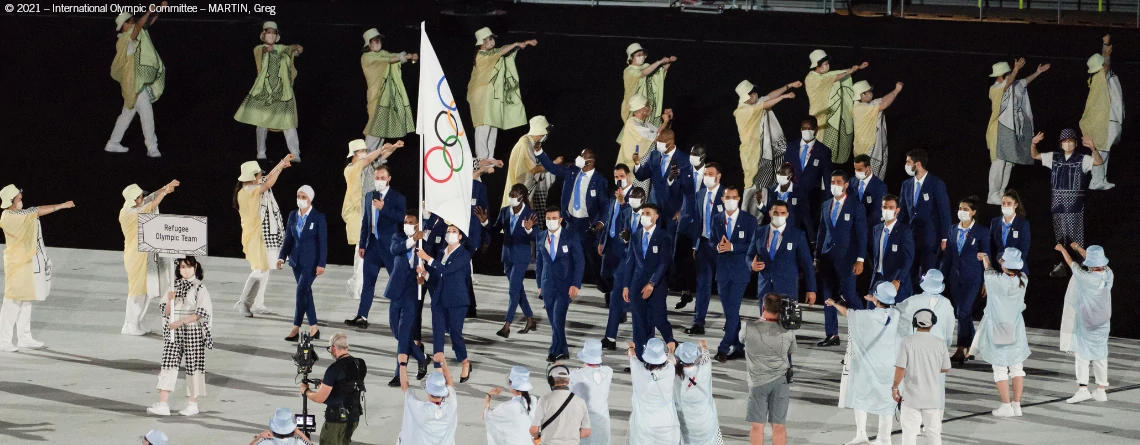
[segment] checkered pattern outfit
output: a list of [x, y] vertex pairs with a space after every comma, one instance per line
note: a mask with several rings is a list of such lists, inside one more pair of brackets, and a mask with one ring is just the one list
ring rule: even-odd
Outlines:
[[260, 203], [260, 210], [264, 243], [267, 250], [279, 250], [283, 244], [284, 238], [283, 226], [284, 225], [281, 213], [271, 189], [270, 189], [261, 194]]
[[[180, 364], [187, 374], [205, 373], [205, 349], [213, 349], [212, 336], [210, 329], [210, 316], [207, 310], [199, 306], [197, 292], [199, 284], [180, 279], [175, 282], [176, 304], [169, 317], [164, 314], [163, 340], [164, 340], [161, 366], [163, 370], [179, 370]], [[172, 332], [168, 327], [172, 318], [181, 319], [195, 314], [199, 315], [199, 320], [192, 324], [181, 326]], [[167, 302], [163, 302], [160, 306], [160, 311], [165, 314]], [[192, 296], [189, 295], [191, 290], [195, 291]]]
[[1066, 159], [1062, 153], [1054, 153], [1052, 157], [1051, 172], [1051, 183], [1052, 187], [1051, 208], [1056, 243], [1067, 244], [1074, 241], [1079, 245], [1084, 246], [1084, 201], [1091, 175], [1083, 171], [1083, 165], [1084, 156], [1074, 155]]

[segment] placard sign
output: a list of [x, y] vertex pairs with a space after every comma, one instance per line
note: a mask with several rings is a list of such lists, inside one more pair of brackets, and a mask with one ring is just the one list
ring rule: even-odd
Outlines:
[[138, 216], [138, 251], [143, 252], [151, 252], [198, 256], [207, 256], [207, 217], [201, 216], [145, 213]]

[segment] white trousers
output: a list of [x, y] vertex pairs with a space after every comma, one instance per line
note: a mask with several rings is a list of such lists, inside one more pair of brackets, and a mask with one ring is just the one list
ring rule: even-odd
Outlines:
[[1025, 377], [1026, 375], [1023, 368], [1023, 364], [1020, 364], [1012, 366], [992, 366], [994, 377], [994, 382], [996, 383], [1018, 377]]
[[1089, 187], [1090, 189], [1099, 190], [1106, 190], [1114, 187], [1114, 184], [1108, 182], [1106, 175], [1110, 151], [1098, 151], [1103, 160], [1102, 165], [1092, 167], [1092, 176]]
[[475, 137], [476, 159], [494, 159], [494, 155], [497, 139], [498, 128], [484, 125], [475, 128]]
[[256, 308], [264, 308], [264, 296], [268, 285], [269, 277], [269, 270], [254, 270], [247, 278], [247, 280], [240, 295], [239, 304], [244, 305], [247, 309]]
[[[283, 131], [289, 152], [296, 157], [300, 157], [298, 133], [296, 129], [287, 129]], [[264, 158], [266, 155], [266, 140], [268, 132], [268, 129], [264, 127], [256, 127], [257, 141], [257, 153], [259, 158]]]
[[[890, 438], [893, 431], [893, 416], [879, 416], [877, 438]], [[867, 431], [866, 427], [868, 412], [859, 409], [855, 409], [856, 433], [857, 438], [867, 437]]]
[[145, 315], [150, 303], [150, 298], [144, 295], [142, 296], [127, 296], [124, 324], [138, 327], [142, 326]]
[[123, 108], [121, 113], [117, 120], [110, 138], [107, 143], [108, 146], [115, 146], [120, 145], [126, 131], [137, 113], [139, 116], [145, 142], [148, 149], [157, 150], [157, 137], [155, 133], [152, 103], [147, 89], [145, 89], [137, 96], [135, 108], [131, 109]]
[[941, 431], [943, 414], [943, 410], [937, 409], [915, 409], [911, 408], [904, 402], [901, 408], [900, 421], [902, 425], [902, 445], [916, 445], [918, 436], [924, 424], [925, 426], [925, 432], [924, 436], [928, 445], [941, 445]]
[[364, 261], [358, 253], [360, 248], [358, 243], [356, 247], [353, 251], [353, 274], [349, 281], [349, 291], [353, 299], [359, 300], [362, 292], [363, 284], [363, 271]]
[[1076, 379], [1078, 384], [1083, 385], [1087, 385], [1089, 380], [1089, 369], [1091, 363], [1095, 379], [1097, 385], [1106, 387], [1109, 386], [1107, 375], [1108, 374], [1107, 359], [1089, 361], [1076, 358], [1075, 363]]
[[[197, 372], [190, 374], [188, 373], [186, 377], [187, 395], [190, 398], [196, 399], [197, 397], [206, 395], [204, 372]], [[159, 374], [157, 389], [164, 391], [174, 391], [177, 380], [178, 369], [162, 369]]]
[[[0, 309], [0, 343], [16, 345], [18, 339], [32, 340], [30, 328], [30, 317], [33, 301], [17, 300], [9, 299], [5, 298]], [[16, 336], [13, 336], [14, 329]]]
[[989, 172], [989, 192], [987, 198], [987, 203], [991, 204], [1000, 205], [1002, 196], [1008, 185], [1013, 163], [999, 159], [995, 159], [991, 164]]

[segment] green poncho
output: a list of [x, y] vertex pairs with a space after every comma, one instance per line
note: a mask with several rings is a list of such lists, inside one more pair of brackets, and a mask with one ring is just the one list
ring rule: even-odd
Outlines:
[[157, 101], [163, 93], [165, 85], [165, 67], [152, 42], [147, 31], [143, 28], [138, 35], [135, 49], [133, 54], [127, 54], [131, 40], [129, 31], [120, 34], [116, 43], [116, 54], [111, 66], [111, 77], [121, 85], [121, 90], [124, 101], [124, 108], [133, 109], [139, 93], [148, 88], [152, 103]]
[[292, 83], [297, 73], [293, 63], [292, 49], [288, 45], [274, 44], [272, 50], [264, 53], [262, 51], [265, 45], [258, 45], [253, 50], [258, 73], [255, 83], [235, 114], [234, 119], [240, 122], [274, 130], [295, 129], [298, 125], [298, 117]]
[[504, 56], [500, 48], [494, 48], [486, 51], [478, 51], [468, 88], [467, 99], [469, 103], [471, 116], [474, 126], [489, 126], [501, 129], [511, 129], [527, 124], [526, 112], [522, 100], [515, 60], [517, 49]]
[[411, 112], [410, 103], [402, 79], [402, 62], [389, 63], [390, 59], [398, 55], [382, 50], [377, 52], [366, 52], [361, 57], [361, 66], [367, 82], [367, 108], [369, 119], [363, 131], [363, 135], [381, 138], [400, 138], [414, 131], [414, 117]]

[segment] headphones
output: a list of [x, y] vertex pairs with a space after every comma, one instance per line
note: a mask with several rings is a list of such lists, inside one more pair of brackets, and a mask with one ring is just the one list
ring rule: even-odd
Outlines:
[[570, 373], [570, 369], [566, 366], [561, 364], [557, 364], [552, 366], [547, 369], [547, 380], [548, 384], [552, 389], [555, 385], [555, 380], [553, 375], [553, 371], [558, 368], [561, 368], [565, 370], [568, 375]]
[[936, 314], [932, 310], [928, 309], [920, 309], [922, 310], [916, 311], [915, 315], [912, 319], [912, 327], [916, 329], [919, 328], [917, 320], [917, 314], [924, 312], [929, 312], [931, 315], [931, 319], [932, 327], [937, 324], [938, 320]]

